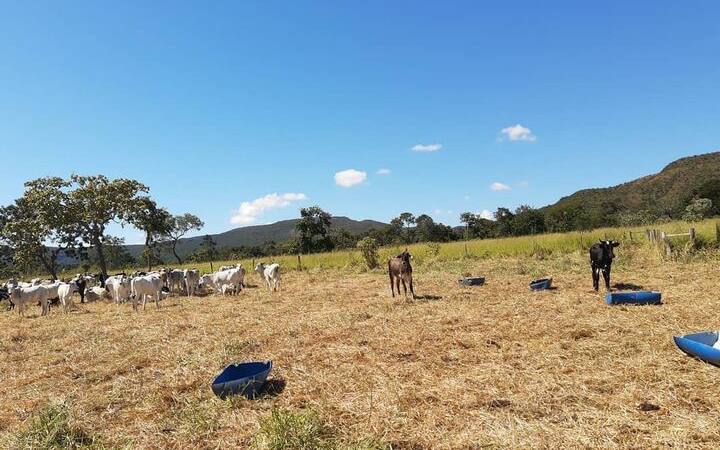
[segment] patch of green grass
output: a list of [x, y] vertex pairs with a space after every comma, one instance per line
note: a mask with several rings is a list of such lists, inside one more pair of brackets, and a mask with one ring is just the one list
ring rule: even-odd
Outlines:
[[102, 449], [106, 448], [98, 438], [88, 433], [73, 422], [70, 406], [64, 402], [56, 402], [46, 406], [33, 415], [27, 428], [16, 436], [11, 448], [22, 449]]
[[269, 416], [262, 419], [260, 425], [260, 430], [255, 440], [254, 445], [257, 450], [307, 450], [328, 449], [332, 448], [320, 419], [315, 413], [310, 411], [296, 412], [280, 409], [274, 409]]

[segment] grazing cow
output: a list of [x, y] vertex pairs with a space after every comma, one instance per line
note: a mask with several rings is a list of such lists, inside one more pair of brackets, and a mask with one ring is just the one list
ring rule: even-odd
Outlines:
[[123, 274], [119, 274], [108, 278], [105, 283], [105, 286], [111, 297], [118, 306], [122, 302], [126, 301], [130, 298], [131, 284], [131, 279]]
[[402, 282], [405, 297], [407, 298], [407, 284], [409, 284], [410, 291], [413, 299], [415, 299], [412, 276], [412, 269], [411, 262], [412, 256], [408, 253], [406, 248], [404, 252], [393, 258], [388, 261], [388, 269], [392, 294], [395, 298], [395, 290], [396, 288], [399, 296], [400, 290], [400, 282]]
[[63, 307], [63, 311], [67, 313], [68, 309], [72, 306], [72, 297], [74, 293], [78, 291], [78, 286], [74, 281], [69, 283], [61, 283], [58, 287], [57, 291], [59, 299]]
[[158, 310], [160, 307], [159, 303], [163, 289], [163, 285], [161, 277], [158, 275], [153, 274], [134, 278], [131, 281], [131, 296], [133, 304], [133, 310], [137, 311], [138, 307], [138, 301], [142, 300], [143, 310], [145, 310], [146, 306], [147, 297], [151, 297], [155, 299], [156, 307]]
[[280, 283], [281, 279], [280, 268], [280, 264], [274, 263], [267, 265], [263, 263], [258, 263], [255, 268], [255, 272], [256, 272], [262, 277], [263, 277], [268, 287], [271, 292], [280, 290]]
[[47, 299], [48, 309], [52, 305], [56, 305], [59, 301], [59, 297], [58, 290], [62, 283], [58, 281], [53, 282], [45, 281], [40, 284], [47, 288]]
[[593, 282], [593, 287], [595, 291], [599, 291], [599, 282], [600, 272], [602, 272], [605, 283], [606, 290], [610, 290], [610, 281], [611, 267], [614, 256], [615, 257], [613, 249], [619, 246], [620, 242], [609, 240], [600, 240], [599, 242], [592, 245], [589, 251]]
[[188, 298], [189, 297], [197, 294], [199, 284], [200, 280], [200, 274], [199, 270], [195, 269], [185, 269], [184, 274], [185, 286]]
[[33, 305], [40, 303], [41, 307], [41, 316], [47, 315], [49, 311], [47, 303], [48, 294], [46, 286], [38, 285], [37, 286], [25, 287], [14, 287], [10, 292], [10, 299], [18, 308], [19, 315], [24, 317], [24, 312], [28, 304]]

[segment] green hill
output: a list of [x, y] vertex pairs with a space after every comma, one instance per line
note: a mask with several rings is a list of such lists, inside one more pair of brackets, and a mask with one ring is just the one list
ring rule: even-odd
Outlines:
[[[279, 243], [286, 242], [294, 236], [295, 228], [298, 219], [291, 219], [265, 225], [250, 226], [233, 229], [219, 234], [211, 235], [219, 248], [227, 248], [243, 246], [253, 246], [272, 241]], [[374, 228], [384, 227], [388, 225], [381, 222], [369, 220], [356, 221], [346, 217], [339, 216], [331, 218], [331, 229], [338, 229], [342, 228], [353, 234], [359, 234]], [[182, 257], [192, 254], [200, 244], [202, 236], [181, 239], [178, 244], [178, 253]], [[141, 254], [143, 245], [128, 245], [126, 249], [135, 257]]]
[[569, 196], [561, 198], [557, 203], [541, 208], [548, 218], [549, 224], [553, 229], [560, 230], [574, 228], [565, 226], [564, 222], [580, 223], [580, 228], [591, 228], [620, 224], [630, 215], [644, 214], [654, 219], [679, 218], [690, 200], [694, 197], [710, 198], [713, 202], [715, 215], [720, 211], [720, 151], [701, 155], [682, 158], [669, 164], [657, 174], [650, 175], [612, 187], [588, 189], [579, 191]]

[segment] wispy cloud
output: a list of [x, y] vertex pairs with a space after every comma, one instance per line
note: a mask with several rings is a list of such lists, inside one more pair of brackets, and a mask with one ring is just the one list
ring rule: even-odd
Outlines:
[[354, 169], [349, 169], [338, 172], [334, 175], [335, 183], [339, 186], [347, 188], [361, 184], [366, 181], [367, 177], [367, 173], [363, 171], [359, 171]]
[[511, 190], [511, 187], [503, 183], [499, 182], [495, 181], [497, 182], [493, 182], [490, 186], [490, 189], [494, 191], [504, 191]]
[[386, 176], [391, 174], [391, 170], [386, 168], [381, 168], [383, 169], [379, 169], [376, 173], [378, 175]]
[[435, 144], [417, 144], [410, 149], [415, 152], [435, 152], [440, 150], [444, 147], [441, 144], [437, 143]]
[[521, 188], [525, 188], [529, 186], [529, 182], [524, 180], [518, 183], [517, 186]]
[[526, 141], [531, 142], [536, 140], [536, 137], [530, 129], [519, 124], [504, 128], [501, 131], [502, 136], [501, 140], [506, 139], [512, 141]]
[[482, 218], [489, 220], [495, 220], [494, 215], [494, 213], [486, 209], [483, 209], [478, 215]]
[[251, 201], [242, 202], [239, 209], [233, 214], [230, 220], [232, 224], [243, 225], [250, 225], [256, 223], [259, 217], [265, 212], [273, 209], [284, 208], [292, 203], [302, 201], [307, 199], [306, 195], [302, 193], [286, 193], [282, 194], [272, 193]]
[[434, 210], [433, 211], [433, 215], [438, 216], [449, 216], [453, 214], [453, 210], [446, 209], [448, 210], [440, 209], [436, 209]]

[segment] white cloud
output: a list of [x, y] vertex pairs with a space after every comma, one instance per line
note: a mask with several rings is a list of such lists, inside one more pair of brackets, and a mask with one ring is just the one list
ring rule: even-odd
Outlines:
[[507, 139], [511, 141], [529, 141], [531, 142], [536, 140], [536, 137], [529, 128], [524, 127], [520, 124], [516, 124], [516, 125], [504, 128], [501, 130], [501, 134], [505, 135], [502, 139]]
[[282, 208], [287, 206], [294, 202], [302, 201], [307, 199], [306, 195], [302, 193], [287, 193], [281, 194], [273, 193], [251, 201], [242, 202], [239, 209], [233, 214], [230, 220], [232, 224], [245, 225], [249, 225], [254, 224], [263, 213], [268, 210]]
[[381, 168], [383, 169], [380, 169], [376, 172], [378, 176], [379, 175], [389, 175], [391, 174], [391, 170], [386, 168]]
[[436, 209], [433, 211], [433, 215], [440, 216], [448, 216], [453, 214], [453, 210], [450, 210]]
[[490, 185], [490, 189], [494, 191], [504, 191], [512, 189], [508, 185], [498, 182], [494, 182]]
[[464, 200], [470, 200], [471, 197], [469, 195], [465, 195], [464, 198]]
[[419, 152], [435, 152], [440, 150], [444, 147], [440, 144], [418, 144], [412, 147], [412, 151]]
[[495, 220], [493, 212], [490, 211], [486, 209], [483, 209], [478, 215], [482, 218], [489, 220]]
[[367, 173], [363, 171], [359, 171], [354, 169], [348, 169], [336, 173], [334, 176], [335, 182], [339, 186], [347, 188], [361, 184], [366, 181], [367, 177]]

